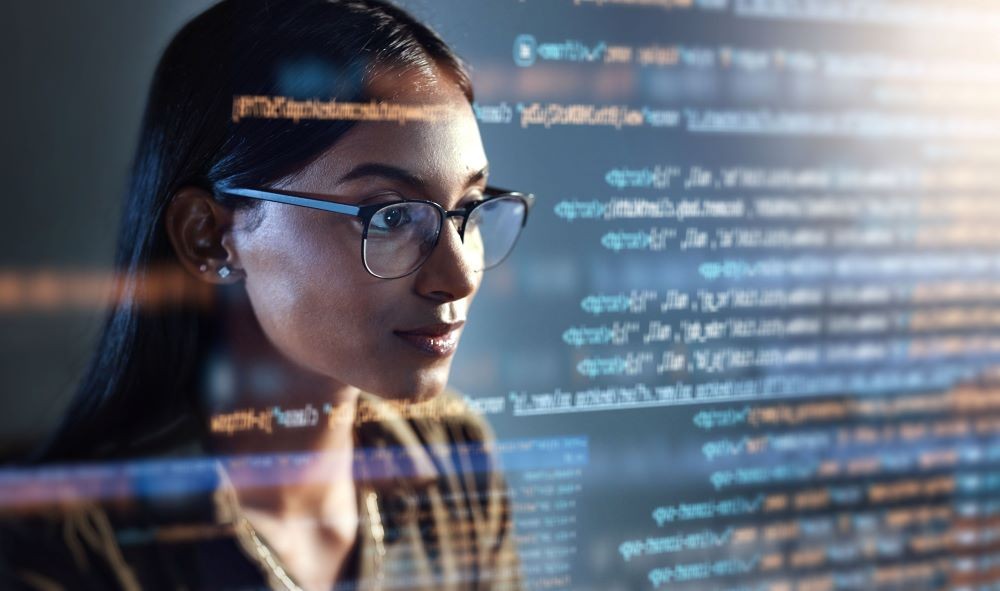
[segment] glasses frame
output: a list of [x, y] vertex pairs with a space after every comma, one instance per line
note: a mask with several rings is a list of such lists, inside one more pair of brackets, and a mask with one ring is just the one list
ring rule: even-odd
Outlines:
[[[439, 212], [439, 227], [431, 251], [438, 245], [446, 219], [457, 217], [463, 218], [458, 230], [460, 238], [464, 245], [464, 233], [468, 217], [481, 205], [502, 197], [511, 197], [522, 201], [525, 206], [521, 227], [525, 226], [535, 199], [533, 194], [509, 190], [487, 185], [483, 191], [487, 198], [472, 202], [459, 209], [447, 210], [435, 201], [400, 197], [396, 201], [360, 206], [329, 200], [325, 194], [322, 198], [276, 189], [232, 188], [219, 192], [224, 196], [247, 198], [298, 206], [359, 218], [363, 223], [361, 247], [361, 257], [363, 265], [368, 273], [377, 278], [384, 279], [396, 279], [405, 277], [417, 271], [431, 255], [428, 254], [414, 269], [403, 275], [388, 277], [377, 274], [369, 266], [365, 256], [369, 228], [371, 220], [378, 211], [386, 207], [401, 203], [423, 203], [433, 206]], [[503, 262], [509, 256], [521, 235], [520, 230], [507, 254], [501, 259], [483, 270], [495, 267]], [[331, 199], [344, 199], [330, 194]]]

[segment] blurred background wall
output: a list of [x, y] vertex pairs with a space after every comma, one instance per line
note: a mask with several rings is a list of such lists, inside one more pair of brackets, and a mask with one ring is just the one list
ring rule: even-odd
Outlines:
[[[5, 6], [0, 42], [4, 92], [0, 96], [0, 116], [4, 133], [0, 135], [4, 211], [0, 218], [0, 270], [20, 276], [42, 272], [91, 271], [98, 273], [110, 267], [120, 206], [149, 81], [159, 55], [174, 31], [209, 2], [161, 0], [141, 2], [112, 0], [90, 3], [63, 1], [51, 3], [15, 2]], [[0, 316], [0, 389], [0, 450], [21, 445], [39, 435], [58, 415], [88, 359], [102, 314], [101, 309], [55, 307], [47, 311], [6, 310]]]

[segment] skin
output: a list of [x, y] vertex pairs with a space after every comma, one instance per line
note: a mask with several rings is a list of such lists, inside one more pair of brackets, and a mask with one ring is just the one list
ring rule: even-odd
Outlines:
[[[472, 271], [474, 255], [465, 250], [454, 225], [446, 222], [438, 245], [416, 273], [390, 281], [371, 276], [363, 266], [360, 252], [361, 220], [295, 206], [264, 202], [259, 212], [229, 211], [201, 189], [185, 186], [173, 198], [166, 216], [167, 230], [182, 265], [205, 282], [229, 285], [239, 300], [229, 319], [235, 374], [265, 363], [280, 376], [280, 403], [287, 408], [331, 404], [352, 409], [361, 390], [392, 399], [423, 400], [439, 394], [447, 383], [453, 356], [430, 356], [394, 333], [434, 323], [464, 321], [481, 281], [481, 272]], [[356, 125], [318, 159], [273, 187], [357, 205], [387, 200], [376, 195], [390, 191], [409, 198], [433, 200], [449, 210], [482, 197], [487, 161], [472, 108], [457, 86], [443, 79], [429, 82], [424, 78], [421, 84], [398, 84], [393, 101], [447, 103], [453, 115], [443, 122], [364, 122]], [[239, 501], [255, 529], [269, 542], [292, 575], [308, 589], [327, 589], [335, 580], [357, 536], [359, 519], [349, 461], [325, 468], [323, 483], [238, 490]], [[349, 455], [353, 446], [351, 425], [340, 428], [283, 432], [274, 436], [219, 437], [212, 446], [222, 453], [309, 450]], [[376, 174], [343, 180], [357, 165], [375, 163], [396, 168], [422, 180], [418, 183]], [[261, 406], [260, 401], [238, 396], [226, 403], [233, 408]], [[234, 272], [222, 279], [216, 271], [225, 264]]]

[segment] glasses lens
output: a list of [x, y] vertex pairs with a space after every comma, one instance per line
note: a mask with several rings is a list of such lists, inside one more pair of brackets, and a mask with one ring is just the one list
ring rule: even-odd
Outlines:
[[396, 278], [409, 274], [421, 265], [430, 254], [437, 241], [441, 225], [441, 214], [437, 208], [427, 203], [404, 202], [387, 205], [377, 211], [371, 219], [364, 245], [365, 264], [372, 273], [383, 278]]
[[526, 204], [522, 199], [511, 196], [491, 199], [475, 208], [465, 224], [464, 242], [471, 257], [480, 257], [482, 262], [481, 269], [488, 269], [501, 263], [510, 253], [522, 229], [526, 212]]

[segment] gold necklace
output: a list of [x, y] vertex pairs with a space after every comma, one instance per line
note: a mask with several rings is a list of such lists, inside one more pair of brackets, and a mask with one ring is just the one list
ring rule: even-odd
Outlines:
[[[245, 516], [241, 516], [237, 523], [238, 530], [251, 541], [254, 551], [268, 569], [274, 580], [281, 584], [283, 591], [303, 591], [301, 587], [296, 584], [279, 562], [275, 554], [269, 546], [257, 532], [250, 522]], [[375, 548], [374, 563], [374, 583], [373, 590], [378, 591], [382, 588], [384, 577], [383, 562], [386, 552], [384, 542], [384, 528], [378, 508], [378, 497], [374, 491], [369, 491], [365, 498], [365, 502], [369, 523], [369, 531], [373, 539]]]
[[245, 516], [240, 516], [238, 523], [238, 527], [243, 535], [250, 539], [254, 550], [257, 555], [268, 569], [275, 580], [281, 584], [284, 591], [303, 591], [291, 578], [282, 566], [278, 563], [277, 559], [271, 549], [258, 534], [249, 521]]
[[369, 529], [375, 544], [375, 553], [374, 560], [375, 584], [374, 589], [378, 591], [382, 588], [384, 576], [383, 566], [383, 562], [386, 552], [384, 541], [384, 528], [378, 508], [378, 500], [377, 495], [374, 491], [370, 491], [366, 496], [366, 504], [369, 520]]

